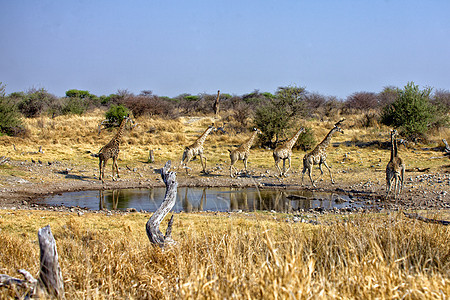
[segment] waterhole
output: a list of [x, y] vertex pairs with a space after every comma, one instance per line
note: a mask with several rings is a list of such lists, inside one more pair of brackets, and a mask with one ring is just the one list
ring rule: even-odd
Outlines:
[[[329, 210], [334, 208], [341, 209], [353, 209], [364, 206], [364, 202], [351, 199], [346, 195], [335, 193], [316, 192], [300, 190], [264, 190], [253, 188], [193, 188], [182, 187], [178, 188], [176, 204], [172, 210], [177, 212], [212, 211], [226, 212], [231, 211], [266, 211], [289, 212], [304, 209], [310, 209]], [[70, 192], [49, 196], [41, 201], [48, 205], [56, 206], [79, 207], [94, 210], [102, 209], [113, 210], [126, 210], [131, 208], [153, 212], [160, 206], [164, 198], [165, 187], [146, 189], [125, 189], [98, 191], [86, 191]]]

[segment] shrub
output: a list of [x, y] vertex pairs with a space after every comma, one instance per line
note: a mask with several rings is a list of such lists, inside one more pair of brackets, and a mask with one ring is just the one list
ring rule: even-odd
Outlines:
[[16, 135], [24, 130], [22, 124], [18, 110], [14, 102], [10, 99], [5, 96], [5, 87], [0, 81], [0, 132], [5, 134], [12, 135]]
[[116, 105], [112, 104], [110, 108], [105, 114], [106, 119], [109, 123], [104, 126], [109, 127], [111, 127], [115, 126], [120, 123], [123, 119], [125, 117], [129, 115], [129, 110], [125, 107], [122, 105]]
[[388, 87], [384, 87], [383, 91], [378, 94], [377, 96], [380, 107], [384, 107], [393, 103], [397, 99], [398, 95], [398, 88], [391, 86], [386, 86]]
[[386, 125], [401, 129], [401, 134], [406, 136], [410, 139], [415, 140], [420, 137], [426, 132], [433, 121], [433, 115], [435, 111], [434, 107], [430, 103], [430, 98], [431, 88], [425, 88], [424, 90], [420, 90], [412, 81], [405, 86], [403, 90], [398, 89], [398, 95], [395, 101], [391, 104], [384, 107], [381, 117], [381, 122]]
[[374, 109], [378, 107], [378, 99], [376, 94], [375, 93], [365, 92], [358, 92], [353, 94], [348, 97], [345, 104], [345, 108], [349, 111], [353, 110], [354, 109], [359, 110], [363, 110]]
[[66, 115], [69, 114], [74, 114], [81, 115], [86, 111], [87, 107], [87, 103], [81, 98], [80, 98], [74, 97], [76, 98], [68, 98], [63, 108], [62, 109], [62, 113]]
[[262, 131], [260, 138], [262, 145], [272, 148], [276, 147], [276, 146], [283, 136], [284, 132], [290, 129], [296, 116], [304, 114], [305, 105], [304, 101], [306, 93], [305, 88], [293, 86], [295, 87], [279, 87], [274, 98], [270, 99], [263, 105], [261, 105], [256, 109], [254, 122], [254, 126]]
[[314, 134], [312, 128], [308, 127], [305, 127], [305, 132], [301, 133], [295, 145], [295, 148], [298, 149], [305, 151], [312, 149], [313, 146], [315, 146], [316, 142]]
[[134, 116], [137, 117], [144, 115], [148, 115], [150, 116], [157, 115], [166, 117], [167, 116], [174, 116], [174, 102], [154, 95], [142, 95], [138, 96], [127, 97], [123, 102], [123, 104], [132, 111]]
[[58, 98], [55, 96], [49, 93], [44, 89], [37, 90], [31, 90], [27, 92], [18, 104], [18, 107], [21, 113], [26, 117], [32, 118], [40, 116], [44, 112], [45, 112], [50, 108], [53, 103], [58, 102]]

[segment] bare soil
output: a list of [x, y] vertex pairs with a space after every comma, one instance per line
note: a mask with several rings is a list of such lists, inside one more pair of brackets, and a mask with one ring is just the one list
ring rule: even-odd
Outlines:
[[[180, 187], [257, 187], [263, 189], [304, 189], [330, 192], [335, 191], [355, 197], [361, 197], [372, 202], [380, 207], [388, 207], [392, 209], [419, 210], [450, 210], [450, 165], [427, 170], [407, 170], [403, 191], [396, 201], [391, 198], [386, 201], [385, 196], [386, 191], [385, 187], [384, 172], [378, 169], [377, 180], [366, 177], [364, 172], [333, 172], [336, 183], [332, 185], [326, 170], [321, 180], [317, 181], [317, 188], [313, 188], [307, 175], [303, 186], [301, 180], [301, 172], [297, 169], [290, 172], [288, 178], [279, 178], [273, 169], [252, 168], [251, 174], [242, 174], [236, 178], [230, 178], [227, 164], [217, 165], [204, 174], [200, 172], [198, 161], [193, 161], [189, 176], [184, 170], [173, 168], [177, 173], [177, 179]], [[48, 195], [72, 191], [111, 189], [160, 187], [164, 186], [159, 173], [162, 164], [152, 164], [140, 163], [136, 166], [130, 167], [119, 164], [121, 178], [113, 182], [110, 173], [110, 163], [108, 166], [106, 179], [104, 185], [98, 179], [98, 170], [88, 166], [74, 165], [69, 162], [48, 162], [8, 161], [7, 167], [15, 170], [13, 175], [0, 175], [0, 208], [9, 209], [46, 209], [39, 200]], [[314, 176], [319, 176], [319, 169], [314, 169]]]

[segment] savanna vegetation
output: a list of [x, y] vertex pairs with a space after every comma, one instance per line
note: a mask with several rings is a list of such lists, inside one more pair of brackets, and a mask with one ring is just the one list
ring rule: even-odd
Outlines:
[[[175, 298], [300, 299], [392, 299], [446, 299], [450, 294], [450, 232], [448, 227], [404, 218], [400, 211], [346, 215], [330, 214], [317, 216], [319, 225], [292, 221], [292, 214], [270, 212], [176, 213], [172, 236], [177, 244], [163, 251], [151, 245], [145, 233], [145, 224], [151, 215], [145, 212], [108, 214], [0, 209], [0, 273], [19, 277], [16, 269], [26, 269], [34, 275], [39, 271], [39, 250], [36, 234], [39, 228], [50, 224], [57, 243], [67, 299], [171, 299]], [[123, 136], [119, 167], [138, 170], [122, 172], [122, 181], [158, 175], [152, 172], [170, 159], [178, 164], [185, 146], [193, 142], [208, 125], [214, 123], [219, 130], [209, 136], [204, 148], [212, 174], [228, 174], [229, 155], [226, 149], [232, 149], [244, 141], [254, 126], [264, 131], [252, 151], [249, 168], [269, 176], [275, 173], [271, 149], [288, 138], [302, 125], [307, 131], [299, 138], [293, 161], [292, 177], [298, 180], [302, 155], [322, 140], [335, 122], [345, 118], [344, 135], [335, 135], [328, 159], [333, 168], [336, 182], [345, 182], [349, 186], [373, 182], [384, 185], [383, 171], [389, 158], [389, 128], [398, 128], [409, 147], [400, 149], [407, 167], [431, 168], [432, 172], [442, 168], [443, 160], [432, 159], [435, 154], [419, 149], [441, 147], [441, 140], [449, 137], [450, 91], [421, 89], [412, 82], [403, 88], [388, 87], [379, 93], [357, 92], [343, 100], [308, 92], [304, 87], [280, 87], [274, 94], [256, 91], [241, 96], [220, 94], [220, 114], [214, 115], [213, 104], [217, 95], [182, 95], [172, 98], [158, 96], [147, 90], [137, 95], [124, 91], [98, 97], [86, 91], [68, 90], [65, 97], [58, 98], [41, 89], [7, 94], [4, 85], [0, 85], [0, 127], [3, 134], [0, 138], [1, 155], [24, 164], [23, 168], [0, 165], [0, 178], [21, 177], [37, 185], [64, 182], [67, 178], [55, 171], [44, 177], [29, 171], [37, 157], [44, 162], [66, 162], [72, 173], [94, 183], [98, 175], [98, 161], [91, 156], [110, 140], [116, 129], [111, 128], [98, 135], [98, 124], [106, 118], [112, 128], [120, 118], [130, 113], [139, 125]], [[0, 298], [20, 297], [22, 291], [0, 288]], [[429, 213], [429, 218], [450, 219], [448, 209]], [[151, 165], [147, 160], [149, 150], [154, 150], [156, 161]], [[202, 167], [194, 161], [192, 172], [196, 177]], [[9, 188], [9, 183], [4, 181], [1, 188]], [[416, 182], [417, 189], [427, 182]], [[302, 214], [301, 218], [314, 218], [308, 214]], [[187, 177], [183, 172], [178, 172], [178, 177]]]

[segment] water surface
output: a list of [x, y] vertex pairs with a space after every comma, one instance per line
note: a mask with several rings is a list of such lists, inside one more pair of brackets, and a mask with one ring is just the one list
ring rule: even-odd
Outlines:
[[[180, 187], [177, 193], [177, 199], [173, 211], [179, 212], [206, 211], [252, 211], [261, 210], [283, 212], [288, 212], [300, 209], [322, 208], [326, 209], [361, 206], [363, 204], [351, 202], [348, 196], [335, 193], [329, 193], [298, 190], [264, 190], [253, 188], [194, 188]], [[140, 189], [124, 189], [100, 191], [88, 191], [68, 192], [57, 195], [48, 196], [41, 201], [46, 204], [56, 206], [61, 205], [70, 207], [75, 206], [95, 210], [99, 209], [116, 210], [124, 210], [131, 208], [153, 212], [159, 207], [165, 196], [165, 187], [160, 188]]]

